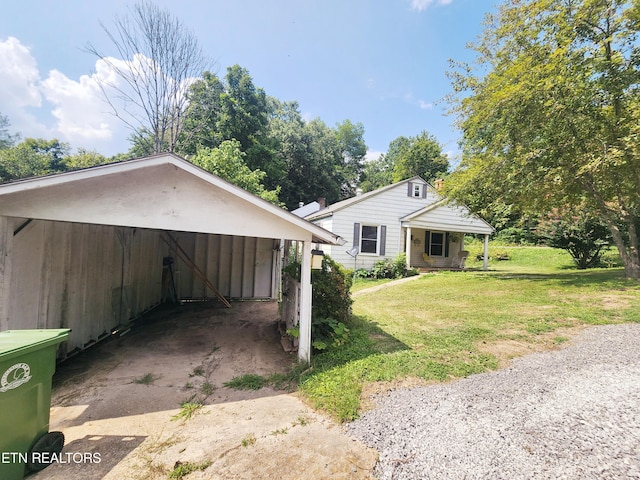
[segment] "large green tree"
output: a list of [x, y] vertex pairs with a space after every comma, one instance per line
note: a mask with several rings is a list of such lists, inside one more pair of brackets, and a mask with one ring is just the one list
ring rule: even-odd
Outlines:
[[380, 154], [377, 158], [366, 162], [363, 168], [362, 179], [360, 186], [364, 192], [369, 192], [393, 183], [393, 164], [390, 160], [389, 156], [385, 154]]
[[228, 181], [277, 205], [280, 205], [278, 198], [279, 189], [271, 190], [267, 190], [262, 183], [265, 176], [265, 172], [258, 170], [251, 170], [246, 164], [244, 160], [245, 153], [241, 151], [239, 140], [225, 140], [216, 148], [202, 147], [196, 155], [190, 158], [191, 162], [212, 173]]
[[442, 148], [433, 136], [423, 131], [418, 136], [407, 138], [401, 137], [391, 142], [387, 156], [390, 157], [389, 161], [393, 162], [393, 169], [392, 180], [396, 182], [415, 176], [420, 176], [428, 181], [432, 180], [447, 173], [449, 166], [448, 158], [442, 152]]
[[343, 159], [343, 175], [345, 178], [345, 183], [342, 188], [342, 195], [345, 197], [353, 196], [360, 182], [364, 166], [364, 160], [367, 150], [367, 146], [364, 140], [364, 128], [363, 124], [359, 122], [355, 124], [348, 119], [337, 125], [336, 130], [336, 134], [339, 146], [341, 150]]
[[28, 138], [16, 145], [8, 148], [0, 149], [0, 182], [64, 171], [67, 169], [64, 160], [69, 153], [70, 149], [68, 144], [55, 140], [49, 140]]
[[193, 154], [201, 147], [218, 147], [223, 141], [234, 139], [240, 143], [247, 164], [250, 168], [264, 170], [269, 177], [277, 177], [283, 173], [273, 171], [271, 144], [267, 135], [270, 112], [268, 98], [262, 88], [256, 87], [247, 69], [236, 65], [228, 67], [223, 81], [211, 72], [204, 72], [203, 78], [193, 83], [189, 91], [189, 103], [184, 122], [184, 127], [177, 151], [185, 155]]
[[496, 14], [488, 17], [484, 33], [474, 46], [477, 65], [459, 65], [451, 72], [455, 94], [452, 99], [459, 126], [463, 132], [463, 158], [459, 168], [447, 181], [449, 195], [470, 204], [483, 197], [486, 202], [517, 204], [524, 212], [544, 213], [556, 206], [584, 205], [608, 226], [624, 264], [627, 277], [640, 279], [637, 224], [640, 212], [640, 99], [638, 87], [640, 80], [638, 38], [640, 7], [637, 1], [613, 0], [508, 0], [502, 4]]

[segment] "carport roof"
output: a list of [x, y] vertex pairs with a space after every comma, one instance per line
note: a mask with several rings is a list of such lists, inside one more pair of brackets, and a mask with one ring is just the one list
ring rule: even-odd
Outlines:
[[310, 241], [328, 244], [342, 244], [340, 237], [214, 175], [173, 154], [160, 154], [142, 158], [41, 177], [37, 177], [0, 185], [0, 215], [14, 217], [95, 224], [268, 238]]

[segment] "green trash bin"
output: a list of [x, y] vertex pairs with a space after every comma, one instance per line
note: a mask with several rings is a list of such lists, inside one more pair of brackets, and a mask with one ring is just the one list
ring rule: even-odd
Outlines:
[[0, 332], [0, 479], [5, 480], [22, 479], [29, 470], [41, 470], [48, 465], [53, 454], [60, 454], [64, 443], [64, 437], [61, 432], [49, 432], [50, 404], [52, 379], [56, 366], [56, 354], [58, 345], [68, 338], [69, 329], [47, 329], [43, 330], [11, 330]]

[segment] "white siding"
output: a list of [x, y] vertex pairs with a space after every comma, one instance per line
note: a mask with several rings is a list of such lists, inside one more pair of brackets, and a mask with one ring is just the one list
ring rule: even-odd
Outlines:
[[[347, 243], [341, 247], [333, 247], [331, 257], [348, 268], [369, 268], [376, 262], [384, 258], [393, 258], [404, 250], [400, 218], [419, 210], [439, 199], [430, 188], [426, 198], [416, 198], [408, 196], [408, 187], [406, 183], [400, 183], [394, 187], [383, 191], [378, 194], [353, 203], [333, 213], [331, 231], [345, 239]], [[354, 223], [379, 226], [386, 225], [386, 236], [385, 255], [359, 254], [356, 265], [354, 259], [345, 252], [353, 246]], [[321, 225], [323, 220], [319, 220], [314, 223]]]
[[493, 231], [490, 226], [479, 218], [471, 215], [465, 207], [456, 206], [451, 204], [446, 204], [435, 208], [409, 221], [412, 227], [430, 230], [484, 234], [489, 234]]

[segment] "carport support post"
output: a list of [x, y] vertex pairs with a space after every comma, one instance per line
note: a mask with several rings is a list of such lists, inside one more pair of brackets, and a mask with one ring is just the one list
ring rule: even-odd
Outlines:
[[9, 301], [12, 257], [11, 256], [13, 237], [13, 223], [5, 216], [0, 216], [0, 331], [8, 330], [9, 326], [8, 318], [9, 312]]
[[483, 264], [483, 270], [487, 270], [488, 268], [488, 253], [489, 235], [485, 233], [484, 238], [484, 243]]
[[300, 362], [310, 363], [311, 357], [311, 326], [312, 304], [311, 267], [311, 253], [312, 247], [311, 240], [302, 242], [301, 282], [300, 295], [300, 307], [299, 336], [298, 357]]

